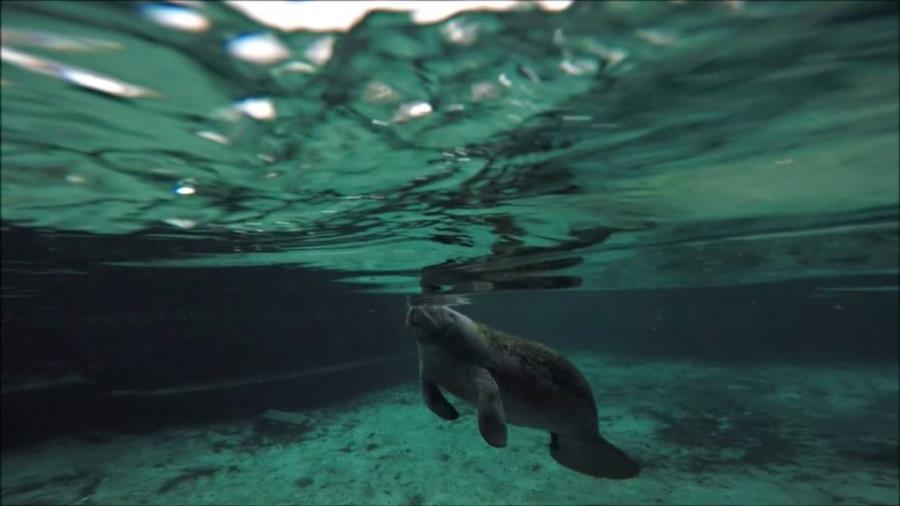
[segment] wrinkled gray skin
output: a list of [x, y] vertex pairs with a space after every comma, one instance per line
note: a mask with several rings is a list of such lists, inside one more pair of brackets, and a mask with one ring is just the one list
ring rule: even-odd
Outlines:
[[639, 466], [620, 450], [600, 437], [596, 408], [589, 384], [571, 362], [547, 347], [491, 329], [446, 306], [424, 305], [410, 307], [405, 322], [417, 341], [421, 391], [426, 406], [441, 418], [452, 421], [460, 415], [441, 392], [442, 388], [477, 408], [479, 431], [486, 442], [493, 447], [504, 447], [507, 442], [507, 423], [546, 430], [551, 434], [551, 455], [563, 466], [592, 476], [621, 479], [636, 476], [639, 472]]

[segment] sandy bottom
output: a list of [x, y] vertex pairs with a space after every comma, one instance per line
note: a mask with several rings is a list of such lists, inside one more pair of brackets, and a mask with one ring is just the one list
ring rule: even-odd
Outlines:
[[438, 419], [419, 400], [416, 384], [408, 384], [302, 414], [309, 422], [300, 426], [259, 419], [138, 435], [94, 434], [58, 439], [2, 456], [2, 504], [543, 504], [898, 504], [898, 372], [896, 367], [759, 365], [735, 367], [683, 361], [642, 361], [583, 353], [570, 356], [595, 387], [603, 435], [644, 463], [643, 474], [634, 480], [608, 481], [583, 476], [558, 466], [547, 453], [548, 435], [536, 430], [511, 427], [506, 449], [489, 448], [479, 437], [473, 411], [455, 401], [463, 416], [451, 423]]

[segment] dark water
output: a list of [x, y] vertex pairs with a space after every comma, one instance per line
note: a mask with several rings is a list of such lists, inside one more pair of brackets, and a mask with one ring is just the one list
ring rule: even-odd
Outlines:
[[[629, 503], [896, 503], [898, 471], [898, 107], [898, 10], [896, 2], [583, 2], [491, 12], [484, 7], [431, 22], [424, 3], [370, 13], [355, 24], [312, 31], [309, 23], [351, 15], [355, 5], [295, 3], [302, 16], [255, 20], [242, 3], [48, 2], [2, 2], [2, 322], [4, 503], [330, 503], [535, 503]], [[515, 488], [497, 488], [489, 468], [512, 465], [512, 452], [486, 454], [475, 427], [456, 428], [447, 444], [467, 448], [468, 464], [444, 453], [411, 476], [407, 452], [439, 451], [445, 427], [416, 397], [417, 350], [403, 323], [407, 304], [424, 300], [450, 303], [473, 319], [559, 349], [586, 373], [600, 407], [601, 430], [636, 454], [645, 468], [638, 485], [610, 485], [555, 466], [540, 439]], [[165, 457], [150, 471], [128, 461], [104, 468], [85, 464], [99, 451], [137, 454], [186, 429], [235, 435], [267, 409], [299, 412], [323, 423], [315, 438], [254, 429], [239, 443], [213, 442], [214, 452]], [[324, 458], [338, 466], [325, 475], [273, 463], [293, 452], [303, 461]], [[247, 486], [229, 466], [282, 476], [286, 485]], [[471, 484], [466, 490], [429, 486], [428, 468]], [[403, 434], [393, 416], [421, 421], [420, 440]], [[407, 477], [395, 494], [359, 484], [393, 480], [395, 473]], [[145, 490], [127, 481], [141, 475], [149, 484], [173, 468], [183, 472]], [[549, 486], [560, 479], [571, 483], [569, 496]], [[270, 438], [281, 442], [278, 458], [267, 454]], [[344, 430], [325, 435], [331, 415]], [[134, 465], [126, 480], [109, 470]]]

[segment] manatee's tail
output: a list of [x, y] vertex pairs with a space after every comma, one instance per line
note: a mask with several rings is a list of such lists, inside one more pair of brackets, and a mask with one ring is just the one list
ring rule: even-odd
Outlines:
[[622, 451], [598, 435], [585, 437], [551, 433], [550, 454], [561, 465], [578, 472], [596, 477], [614, 479], [624, 479], [636, 477], [640, 472], [639, 464]]

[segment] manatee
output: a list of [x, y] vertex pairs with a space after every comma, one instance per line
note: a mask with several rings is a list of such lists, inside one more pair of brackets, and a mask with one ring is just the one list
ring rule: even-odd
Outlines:
[[475, 407], [480, 434], [489, 446], [501, 448], [507, 445], [507, 424], [546, 430], [550, 435], [549, 449], [552, 457], [562, 466], [590, 476], [614, 479], [625, 479], [637, 476], [641, 472], [638, 463], [621, 450], [603, 438], [599, 433], [597, 411], [591, 387], [582, 374], [569, 360], [546, 346], [501, 332], [479, 323], [444, 305], [419, 305], [410, 307], [405, 323], [417, 340], [421, 392], [425, 405], [436, 415], [446, 420], [456, 420], [460, 414], [442, 393], [443, 389]]

